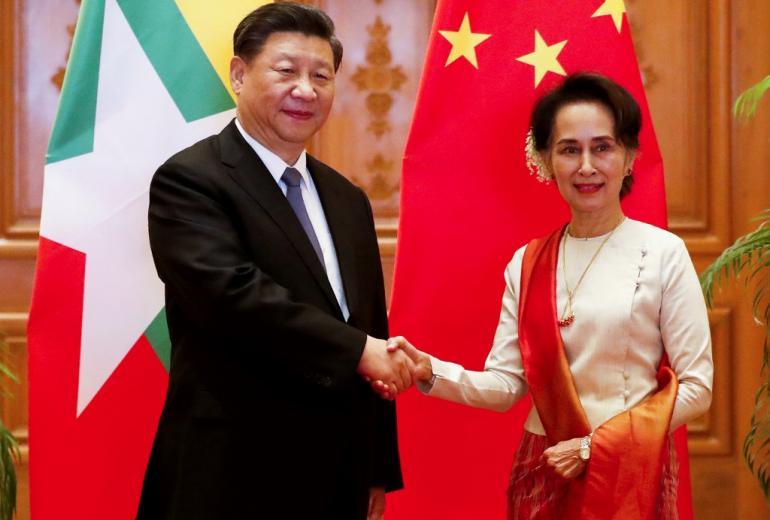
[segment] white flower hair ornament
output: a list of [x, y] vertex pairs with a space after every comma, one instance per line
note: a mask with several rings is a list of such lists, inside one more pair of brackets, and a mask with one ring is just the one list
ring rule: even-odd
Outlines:
[[553, 177], [544, 163], [540, 154], [537, 150], [535, 144], [533, 131], [531, 127], [528, 131], [525, 142], [525, 154], [526, 162], [529, 172], [539, 181], [545, 184], [549, 184], [553, 181]]

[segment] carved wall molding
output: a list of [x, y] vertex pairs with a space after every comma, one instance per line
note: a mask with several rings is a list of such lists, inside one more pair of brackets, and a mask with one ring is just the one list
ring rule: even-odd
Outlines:
[[72, 39], [72, 25], [76, 22], [79, 5], [79, 0], [57, 0], [43, 3], [38, 0], [8, 0], [0, 3], [0, 69], [2, 76], [13, 80], [0, 82], [0, 116], [5, 123], [0, 130], [0, 256], [34, 258], [37, 252], [45, 152], [60, 93], [56, 80]]
[[366, 103], [371, 119], [368, 130], [379, 138], [392, 129], [388, 121], [388, 116], [393, 104], [393, 92], [398, 91], [407, 78], [403, 72], [400, 65], [391, 66], [392, 56], [388, 41], [391, 25], [385, 24], [378, 14], [373, 24], [366, 27], [371, 39], [367, 45], [366, 59], [368, 66], [358, 65], [355, 72], [351, 78], [357, 87], [359, 91], [367, 92]]
[[396, 170], [396, 161], [391, 159], [386, 159], [381, 152], [377, 152], [366, 164], [366, 169], [368, 173], [366, 181], [354, 176], [353, 179], [357, 184], [366, 186], [367, 195], [372, 199], [377, 200], [381, 200], [389, 198], [399, 189], [400, 183], [397, 175], [393, 175]]
[[311, 142], [310, 151], [345, 175], [365, 191], [371, 200], [378, 237], [383, 247], [390, 249], [397, 227], [402, 159], [424, 60], [425, 50], [430, 33], [435, 5], [435, 0], [391, 0], [385, 1], [331, 0], [317, 2], [334, 19], [338, 36], [345, 46], [345, 55], [337, 76], [335, 102], [328, 120], [319, 134]]
[[[67, 49], [63, 64], [57, 69], [56, 73], [52, 76], [51, 80], [61, 92], [67, 64], [69, 61], [75, 29], [77, 24], [77, 20], [71, 24], [67, 25], [67, 31], [70, 36], [70, 43]], [[79, 7], [82, 0], [74, 0]]]

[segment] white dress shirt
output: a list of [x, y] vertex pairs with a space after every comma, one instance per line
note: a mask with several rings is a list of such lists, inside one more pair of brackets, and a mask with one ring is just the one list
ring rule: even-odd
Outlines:
[[350, 314], [347, 304], [336, 252], [331, 234], [316, 187], [306, 165], [306, 152], [303, 150], [295, 164], [289, 165], [273, 152], [268, 149], [247, 133], [236, 118], [235, 122], [238, 129], [248, 144], [252, 147], [277, 183], [285, 196], [288, 189], [282, 178], [287, 167], [295, 168], [301, 175], [300, 189], [304, 204], [321, 249], [328, 279], [344, 316], [347, 321]]
[[[679, 381], [679, 386], [670, 430], [706, 412], [710, 404], [713, 374], [710, 334], [706, 308], [695, 270], [682, 240], [673, 234], [642, 222], [626, 219], [614, 232], [596, 258], [573, 298], [574, 323], [560, 329], [567, 358], [581, 404], [593, 429], [620, 413], [638, 404], [657, 390], [656, 373], [664, 350]], [[524, 246], [517, 251], [505, 271], [505, 288], [497, 331], [483, 371], [470, 371], [456, 364], [431, 358], [436, 379], [432, 387], [421, 388], [430, 395], [473, 406], [505, 411], [526, 394], [527, 384], [518, 343], [518, 298]], [[587, 239], [569, 237], [560, 245], [557, 272], [557, 309], [560, 317], [568, 300], [564, 280], [562, 246], [567, 245], [567, 278], [572, 289], [606, 235]], [[544, 435], [543, 427], [534, 406], [524, 425], [528, 432]]]

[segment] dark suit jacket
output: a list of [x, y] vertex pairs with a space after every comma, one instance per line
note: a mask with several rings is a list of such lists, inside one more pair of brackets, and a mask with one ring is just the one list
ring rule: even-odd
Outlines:
[[169, 388], [144, 482], [138, 519], [316, 518], [333, 520], [364, 518], [370, 486], [402, 487], [393, 404], [380, 400], [356, 372], [367, 334], [384, 339], [388, 334], [383, 279], [371, 208], [363, 192], [329, 167], [308, 155], [308, 167], [318, 190], [337, 253], [350, 314], [346, 324], [324, 270], [281, 189], [232, 122], [223, 131], [173, 156], [155, 173], [150, 190], [149, 233], [156, 268], [165, 285], [167, 318], [172, 344]]

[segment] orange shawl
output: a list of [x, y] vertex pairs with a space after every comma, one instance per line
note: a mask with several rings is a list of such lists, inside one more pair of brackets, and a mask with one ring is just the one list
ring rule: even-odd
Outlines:
[[[662, 363], [657, 376], [658, 391], [630, 410], [620, 413], [596, 429], [593, 436], [590, 460], [584, 474], [571, 482], [567, 496], [561, 507], [564, 519], [613, 519], [638, 520], [655, 518], [656, 502], [660, 492], [663, 460], [678, 384], [676, 377], [666, 363]], [[550, 444], [587, 435], [592, 431], [579, 399], [569, 367], [557, 321], [556, 298], [556, 274], [559, 245], [565, 227], [546, 237], [531, 241], [526, 249], [522, 265], [519, 311], [519, 340], [524, 367], [532, 398]]]

